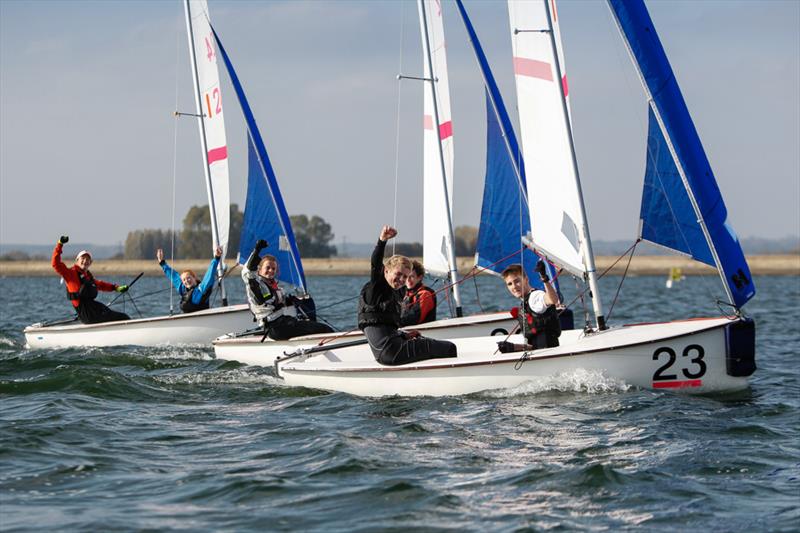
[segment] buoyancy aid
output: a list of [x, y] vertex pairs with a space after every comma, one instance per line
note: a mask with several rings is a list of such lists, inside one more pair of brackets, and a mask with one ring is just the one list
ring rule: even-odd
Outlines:
[[385, 283], [385, 287], [380, 287], [375, 283], [369, 282], [364, 285], [361, 291], [359, 298], [358, 309], [358, 327], [363, 330], [365, 326], [384, 325], [399, 327], [400, 323], [401, 309], [400, 301], [398, 296], [394, 290]]
[[[407, 291], [402, 303], [401, 316], [401, 324], [402, 326], [419, 324], [436, 320], [436, 294], [434, 290], [420, 283], [412, 289]], [[423, 307], [422, 302], [430, 298], [430, 304]]]
[[548, 305], [542, 314], [534, 313], [529, 304], [530, 293], [524, 297], [524, 313], [519, 314], [518, 319], [522, 330], [527, 342], [535, 348], [554, 347], [559, 345], [558, 340], [561, 333], [561, 329], [557, 310], [555, 305]]
[[[75, 307], [86, 301], [97, 299], [98, 291], [97, 285], [91, 273], [87, 271], [85, 275], [76, 269], [76, 272], [80, 285], [77, 291], [71, 292], [67, 286], [67, 298], [72, 302]], [[78, 300], [78, 304], [74, 303]]]
[[180, 304], [181, 310], [185, 313], [190, 313], [207, 309], [210, 307], [210, 298], [213, 291], [213, 286], [210, 286], [202, 295], [199, 303], [195, 303], [191, 300], [194, 293], [199, 287], [195, 286], [190, 289], [187, 289], [181, 296], [181, 300]]

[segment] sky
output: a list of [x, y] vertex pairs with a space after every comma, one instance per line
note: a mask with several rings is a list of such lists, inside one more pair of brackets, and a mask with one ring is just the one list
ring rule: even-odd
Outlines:
[[[207, 203], [196, 123], [190, 118], [175, 118], [172, 111], [194, 112], [182, 2], [176, 1], [0, 1], [0, 243], [45, 244], [67, 233], [76, 241], [103, 244], [122, 243], [131, 229], [178, 227], [190, 206]], [[234, 64], [250, 100], [290, 214], [320, 215], [332, 225], [336, 243], [374, 242], [382, 224], [397, 224], [400, 242], [422, 241], [422, 87], [419, 81], [397, 80], [397, 74], [421, 76], [422, 60], [416, 5], [407, 1], [208, 1], [211, 19]], [[650, 13], [676, 75], [724, 197], [730, 221], [740, 237], [776, 238], [800, 234], [800, 1], [648, 1]], [[641, 86], [604, 2], [561, 0], [559, 10], [577, 154], [591, 234], [594, 240], [632, 240], [636, 237], [646, 141], [647, 109]], [[454, 3], [444, 2], [455, 156], [454, 225], [478, 226], [485, 168], [485, 107], [481, 77]], [[512, 116], [516, 115], [509, 28], [505, 1], [464, 0]], [[243, 208], [247, 174], [244, 124], [230, 84], [222, 80], [233, 200]]]

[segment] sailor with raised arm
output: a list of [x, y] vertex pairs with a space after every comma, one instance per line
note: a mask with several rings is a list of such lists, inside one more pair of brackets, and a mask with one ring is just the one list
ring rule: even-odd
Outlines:
[[358, 327], [365, 333], [375, 359], [380, 363], [386, 365], [400, 365], [435, 358], [448, 358], [457, 356], [456, 345], [450, 342], [430, 339], [422, 336], [417, 330], [400, 331], [402, 289], [411, 270], [411, 261], [405, 256], [395, 255], [383, 262], [386, 242], [397, 235], [397, 229], [387, 225], [382, 228], [378, 242], [371, 256], [371, 270], [370, 279], [362, 288], [359, 299], [358, 312]]
[[516, 298], [523, 299], [523, 309], [518, 311], [517, 317], [522, 331], [528, 345], [523, 346], [504, 341], [498, 342], [498, 348], [501, 353], [558, 346], [561, 329], [558, 314], [556, 307], [559, 301], [558, 295], [553, 287], [547, 274], [545, 263], [540, 259], [535, 267], [544, 286], [544, 290], [533, 289], [530, 284], [528, 278], [521, 265], [517, 264], [511, 265], [503, 271], [501, 275], [510, 293]]
[[51, 261], [51, 266], [63, 279], [66, 285], [67, 295], [78, 315], [79, 320], [85, 324], [90, 324], [131, 319], [127, 314], [112, 310], [95, 300], [100, 291], [125, 293], [128, 289], [128, 285], [119, 285], [110, 283], [94, 278], [89, 269], [93, 261], [91, 254], [88, 250], [83, 250], [78, 253], [73, 267], [67, 267], [61, 259], [63, 247], [69, 240], [69, 236], [61, 236], [54, 249]]
[[295, 304], [298, 300], [293, 295], [285, 295], [275, 278], [278, 273], [278, 265], [277, 258], [267, 254], [260, 258], [260, 252], [268, 246], [267, 242], [260, 238], [256, 243], [254, 248], [247, 261], [243, 266], [241, 276], [245, 284], [250, 309], [258, 323], [262, 324], [266, 335], [275, 340], [284, 340], [299, 336], [321, 333], [330, 333], [334, 331], [329, 326], [309, 319], [297, 319], [297, 309]]
[[157, 249], [156, 258], [164, 273], [173, 285], [181, 298], [180, 307], [185, 314], [210, 308], [210, 301], [215, 282], [215, 276], [222, 254], [222, 247], [216, 247], [214, 255], [202, 280], [191, 270], [187, 269], [178, 274], [164, 259], [163, 249]]

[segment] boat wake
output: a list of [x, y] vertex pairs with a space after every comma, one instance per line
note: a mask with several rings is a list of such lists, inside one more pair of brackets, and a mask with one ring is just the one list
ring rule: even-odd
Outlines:
[[496, 398], [502, 398], [538, 394], [546, 392], [572, 392], [594, 394], [598, 394], [614, 392], [624, 392], [630, 389], [630, 385], [619, 379], [606, 376], [601, 371], [577, 369], [550, 376], [532, 379], [516, 387], [486, 392], [485, 395]]

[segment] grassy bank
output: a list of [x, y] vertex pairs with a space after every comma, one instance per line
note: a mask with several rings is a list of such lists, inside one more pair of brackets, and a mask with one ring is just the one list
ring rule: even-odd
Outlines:
[[[680, 267], [685, 275], [716, 275], [716, 270], [696, 262], [676, 256], [637, 256], [631, 261], [629, 275], [667, 275], [671, 267]], [[310, 258], [302, 261], [307, 275], [369, 275], [369, 258], [344, 258], [318, 259]], [[753, 275], [777, 275], [800, 276], [800, 254], [789, 255], [761, 255], [749, 256], [748, 261]], [[106, 275], [134, 275], [142, 272], [150, 276], [164, 275], [155, 260], [98, 260], [91, 268], [92, 272], [99, 277]], [[48, 261], [0, 261], [0, 276], [56, 276]], [[179, 260], [172, 265], [177, 269], [192, 269], [200, 275], [205, 271], [209, 263], [207, 259], [201, 260]], [[619, 258], [601, 256], [596, 258], [598, 272], [603, 272]], [[472, 268], [473, 258], [458, 258], [459, 270], [463, 275]], [[613, 274], [622, 274], [627, 264], [627, 257], [619, 260], [612, 269]], [[226, 262], [230, 268], [236, 264], [232, 259]]]

